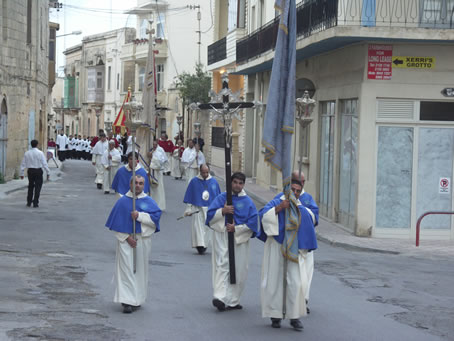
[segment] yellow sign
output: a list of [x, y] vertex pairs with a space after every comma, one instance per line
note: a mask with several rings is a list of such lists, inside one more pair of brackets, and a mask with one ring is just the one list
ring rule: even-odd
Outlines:
[[408, 68], [427, 69], [431, 69], [435, 68], [435, 57], [420, 57], [400, 56], [393, 56], [392, 59], [392, 67], [395, 68]]

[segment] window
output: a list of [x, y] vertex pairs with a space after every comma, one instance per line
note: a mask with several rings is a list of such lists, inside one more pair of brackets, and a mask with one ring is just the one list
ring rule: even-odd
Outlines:
[[134, 91], [135, 84], [134, 80], [135, 76], [135, 66], [133, 61], [123, 62], [123, 91], [126, 92], [128, 91], [128, 87], [131, 87], [131, 90]]
[[422, 101], [420, 104], [420, 120], [429, 121], [454, 121], [454, 102], [436, 102]]
[[102, 72], [99, 72], [98, 70], [97, 74], [96, 87], [98, 89], [102, 89], [103, 87], [103, 82], [102, 78], [103, 76]]
[[124, 92], [128, 91], [128, 87], [131, 87], [131, 91], [134, 91], [134, 79], [135, 69], [134, 62], [124, 62], [123, 65], [123, 90]]
[[140, 39], [147, 38], [147, 31], [146, 33], [148, 26], [148, 21], [145, 19], [143, 19], [141, 23], [139, 35], [140, 34]]
[[138, 78], [139, 84], [139, 91], [143, 91], [145, 71], [145, 67], [141, 67], [139, 70], [139, 74]]
[[39, 21], [40, 29], [40, 48], [42, 49], [44, 48], [43, 41], [44, 35], [45, 37], [44, 29], [46, 26], [44, 25], [43, 14], [43, 10], [44, 9], [40, 8], [40, 23]]
[[119, 90], [120, 76], [119, 72], [117, 75], [116, 89]]
[[87, 89], [90, 90], [94, 90], [96, 86], [96, 70], [94, 69], [88, 69], [87, 72]]
[[8, 14], [7, 7], [7, 2], [8, 1], [4, 0], [2, 2], [2, 30], [3, 40], [7, 40], [7, 12]]
[[162, 91], [164, 86], [164, 64], [158, 64], [156, 68], [156, 75], [157, 77], [156, 82], [157, 82], [156, 86], [156, 90], [158, 91]]
[[165, 38], [164, 26], [165, 24], [165, 18], [163, 14], [161, 12], [158, 16], [158, 20], [157, 24], [156, 35], [157, 38]]
[[27, 44], [31, 44], [32, 38], [32, 0], [27, 0]]
[[211, 141], [211, 145], [214, 147], [224, 148], [225, 144], [224, 133], [224, 127], [212, 127]]
[[233, 30], [237, 27], [238, 7], [238, 0], [229, 0], [228, 3], [228, 30], [229, 32]]
[[108, 73], [107, 86], [108, 90], [111, 90], [111, 66], [108, 66]]
[[55, 61], [55, 41], [50, 40], [49, 43], [49, 61]]

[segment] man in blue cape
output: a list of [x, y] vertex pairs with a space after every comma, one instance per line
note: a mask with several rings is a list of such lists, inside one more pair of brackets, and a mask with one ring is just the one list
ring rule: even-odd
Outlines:
[[[129, 163], [118, 169], [112, 182], [112, 189], [114, 190], [121, 196], [125, 195], [129, 191], [130, 187], [129, 182], [132, 176], [132, 168], [133, 156], [131, 151], [127, 156]], [[149, 181], [148, 176], [146, 171], [140, 164], [138, 158], [138, 154], [136, 151], [136, 162], [137, 162], [135, 170], [136, 174], [140, 175], [145, 178], [144, 192], [148, 194], [150, 190], [149, 187]]]
[[[240, 172], [236, 172], [231, 176], [232, 186], [232, 205], [226, 205], [226, 192], [221, 193], [210, 205], [208, 209], [206, 224], [214, 230], [213, 234], [212, 249], [212, 259], [213, 305], [220, 311], [235, 309], [242, 309], [240, 302], [240, 298], [244, 287], [248, 272], [249, 250], [249, 239], [259, 235], [257, 210], [253, 202], [247, 195], [243, 188], [245, 183], [246, 176]], [[228, 232], [234, 232], [235, 263], [236, 267], [236, 284], [230, 284], [229, 277]], [[227, 223], [225, 214], [233, 214], [234, 224]]]
[[[160, 230], [159, 221], [162, 212], [154, 200], [143, 192], [145, 182], [145, 178], [140, 175], [136, 175], [135, 179], [131, 178], [129, 191], [117, 201], [110, 214], [106, 223], [106, 227], [113, 231], [117, 239], [116, 260], [116, 289], [114, 297], [114, 302], [123, 304], [123, 313], [130, 313], [141, 305], [146, 300], [148, 288], [148, 265], [151, 246], [151, 235]], [[134, 248], [136, 251], [136, 271], [134, 274], [133, 265], [133, 258]], [[135, 191], [136, 197], [136, 210], [133, 212], [133, 190]], [[136, 241], [133, 237], [133, 220], [136, 220]]]
[[[299, 180], [303, 187], [301, 195], [299, 196], [299, 200], [303, 206], [307, 208], [312, 218], [314, 226], [315, 228], [318, 224], [319, 218], [319, 209], [315, 201], [311, 195], [304, 190], [305, 180], [305, 176], [303, 172], [295, 171], [292, 174], [292, 180]], [[305, 294], [306, 304], [307, 305], [309, 300], [309, 296], [314, 270], [314, 252], [309, 251], [307, 255], [305, 263], [306, 271], [308, 279], [308, 286]], [[283, 194], [281, 191], [274, 199], [279, 199]], [[308, 306], [306, 308], [308, 314], [311, 312]]]
[[[317, 249], [317, 243], [315, 233], [313, 215], [308, 208], [304, 207], [299, 200], [303, 187], [299, 180], [292, 180], [291, 188], [296, 198], [300, 215], [300, 219], [297, 229], [287, 228], [285, 221], [285, 211], [289, 206], [289, 201], [283, 195], [270, 201], [259, 213], [262, 227], [262, 233], [258, 238], [265, 242], [262, 269], [261, 292], [262, 317], [270, 317], [274, 328], [280, 328], [284, 307], [284, 296], [285, 298], [285, 317], [289, 318], [294, 329], [301, 331], [303, 327], [299, 318], [307, 314], [306, 305], [306, 292], [308, 288], [308, 277], [305, 264], [309, 252]], [[287, 257], [287, 271], [285, 275], [284, 257]], [[286, 288], [283, 279], [286, 275]]]
[[208, 207], [221, 192], [220, 187], [216, 179], [211, 176], [209, 167], [205, 164], [200, 166], [200, 171], [199, 175], [193, 178], [188, 185], [183, 202], [188, 205], [183, 216], [192, 216], [192, 226], [191, 231], [192, 247], [197, 249], [199, 254], [204, 254], [210, 242], [212, 232], [205, 224], [207, 215]]

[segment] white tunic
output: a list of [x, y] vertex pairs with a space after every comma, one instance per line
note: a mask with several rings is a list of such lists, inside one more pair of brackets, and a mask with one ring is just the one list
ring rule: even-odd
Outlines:
[[[278, 216], [274, 207], [264, 214], [262, 221], [263, 231], [268, 237], [265, 244], [261, 278], [261, 297], [262, 317], [283, 318], [283, 308], [284, 286], [283, 282], [284, 270], [284, 258], [281, 252], [281, 245], [273, 238], [279, 234], [279, 229]], [[299, 250], [298, 263], [287, 260], [287, 270], [286, 279], [287, 283], [286, 296], [286, 313], [285, 317], [289, 319], [297, 319], [307, 314], [305, 301], [308, 290], [308, 277], [306, 267], [307, 258], [309, 253], [305, 250]]]
[[[116, 277], [115, 275], [116, 288], [114, 298], [114, 302], [127, 304], [135, 306], [143, 304], [147, 298], [148, 288], [148, 279], [149, 257], [151, 249], [151, 235], [156, 231], [156, 227], [148, 213], [140, 212], [137, 220], [141, 223], [142, 234], [136, 234], [137, 239], [136, 254], [136, 274], [133, 273], [133, 250], [126, 240], [130, 234], [125, 233], [115, 232], [116, 237], [118, 241], [116, 253]], [[146, 195], [142, 193], [136, 197], [141, 198]], [[130, 190], [126, 195], [132, 197]]]
[[[215, 231], [213, 232], [212, 253], [212, 270], [213, 294], [214, 298], [221, 300], [227, 306], [233, 307], [239, 304], [241, 295], [245, 286], [248, 271], [249, 251], [249, 240], [253, 233], [245, 224], [235, 225], [235, 254], [236, 276], [236, 284], [230, 284], [229, 269], [228, 246], [228, 233], [225, 226], [225, 218], [222, 214], [222, 209], [219, 208], [210, 223], [211, 228]], [[247, 195], [243, 190], [239, 195]]]
[[156, 150], [153, 153], [152, 159], [150, 165], [151, 170], [153, 175], [158, 182], [157, 186], [150, 184], [150, 195], [156, 202], [159, 208], [163, 211], [166, 209], [166, 204], [164, 183], [163, 170], [168, 162], [166, 154], [161, 147], [157, 146]]
[[96, 174], [95, 183], [98, 184], [103, 184], [104, 180], [104, 167], [102, 164], [101, 160], [102, 156], [104, 153], [108, 148], [108, 141], [102, 142], [100, 139], [96, 144], [93, 149], [92, 156], [92, 161], [94, 164], [96, 168]]
[[[101, 158], [101, 162], [104, 168], [103, 187], [104, 192], [110, 192], [113, 179], [120, 165], [121, 161], [121, 155], [119, 151], [115, 148], [111, 150], [106, 150]], [[111, 155], [111, 159], [108, 158], [109, 155]]]
[[[192, 214], [191, 239], [193, 248], [199, 247], [203, 247], [207, 248], [210, 243], [212, 236], [212, 231], [209, 227], [205, 225], [207, 215], [208, 207], [201, 207], [190, 204], [187, 204], [187, 209], [186, 207], [185, 213], [189, 213], [199, 211], [198, 213]], [[199, 174], [197, 177], [202, 180], [204, 180]], [[206, 180], [210, 180], [211, 176], [210, 174]], [[202, 196], [202, 193], [199, 194]]]
[[179, 149], [175, 149], [173, 152], [171, 160], [172, 160], [171, 175], [172, 176], [176, 178], [178, 178], [182, 177], [183, 167], [183, 166], [180, 160], [179, 153]]
[[66, 151], [66, 145], [70, 144], [69, 143], [69, 141], [66, 135], [64, 134], [62, 135], [58, 135], [56, 139], [56, 143], [58, 146], [60, 151]]
[[193, 177], [197, 176], [198, 172], [198, 165], [196, 160], [196, 156], [197, 156], [195, 148], [189, 148], [189, 147], [184, 150], [181, 160], [185, 169], [184, 171], [187, 182], [189, 184]]

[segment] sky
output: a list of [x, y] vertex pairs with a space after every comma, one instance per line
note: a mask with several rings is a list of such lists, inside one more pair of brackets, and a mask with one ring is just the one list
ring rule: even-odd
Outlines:
[[[135, 27], [135, 15], [122, 14], [126, 10], [130, 9], [136, 6], [137, 2], [134, 0], [61, 0], [59, 2], [63, 4], [63, 8], [58, 11], [51, 8], [49, 20], [60, 24], [60, 28], [57, 32], [57, 69], [59, 75], [63, 76], [63, 67], [65, 63], [65, 59], [63, 53], [64, 50], [80, 43], [83, 37], [123, 27]], [[71, 35], [59, 37], [58, 36], [73, 32], [74, 31], [82, 31], [82, 35]]]

